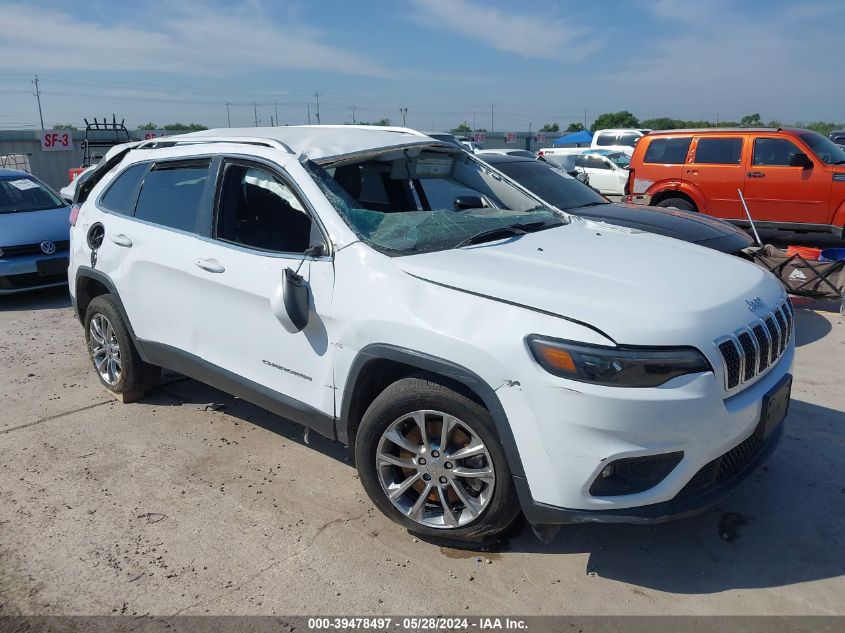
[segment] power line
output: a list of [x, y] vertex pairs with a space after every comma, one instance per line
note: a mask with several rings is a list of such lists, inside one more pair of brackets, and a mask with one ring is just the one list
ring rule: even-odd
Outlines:
[[45, 129], [44, 126], [42, 110], [41, 103], [41, 93], [39, 87], [39, 80], [37, 74], [36, 74], [32, 83], [34, 84], [35, 88], [34, 94], [37, 99], [41, 128], [42, 132]]

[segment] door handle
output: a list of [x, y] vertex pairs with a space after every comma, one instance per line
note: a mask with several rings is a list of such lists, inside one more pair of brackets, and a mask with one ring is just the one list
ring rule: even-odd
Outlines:
[[694, 175], [698, 175], [700, 171], [692, 169], [688, 169], [687, 172], [687, 174]]
[[221, 273], [225, 271], [225, 267], [221, 264], [215, 259], [211, 258], [204, 259], [199, 259], [195, 262], [198, 267], [209, 272], [216, 273]]
[[755, 171], [753, 172], [747, 172], [747, 176], [751, 178], [762, 178], [766, 176], [763, 172]]
[[133, 241], [124, 234], [120, 233], [114, 235], [110, 238], [112, 242], [119, 246], [128, 248], [133, 246]]

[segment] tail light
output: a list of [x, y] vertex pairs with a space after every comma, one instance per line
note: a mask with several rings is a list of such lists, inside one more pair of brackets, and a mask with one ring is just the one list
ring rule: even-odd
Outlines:
[[71, 226], [75, 226], [77, 221], [81, 206], [80, 204], [73, 204], [71, 210], [69, 220]]
[[630, 202], [633, 192], [633, 188], [635, 176], [635, 170], [629, 167], [629, 175], [624, 187], [624, 193], [627, 197], [627, 201]]

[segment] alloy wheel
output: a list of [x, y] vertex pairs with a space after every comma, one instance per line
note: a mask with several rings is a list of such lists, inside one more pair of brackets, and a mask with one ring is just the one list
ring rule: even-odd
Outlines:
[[122, 375], [121, 350], [113, 327], [108, 318], [101, 313], [97, 313], [91, 319], [89, 327], [89, 343], [93, 362], [98, 373], [103, 381], [110, 386], [116, 385], [120, 380]]
[[478, 435], [465, 423], [454, 416], [434, 410], [417, 410], [402, 416], [389, 425], [380, 438], [376, 454], [376, 466], [381, 487], [393, 505], [406, 517], [424, 526], [445, 529], [462, 527], [479, 517], [491, 500], [495, 485], [495, 474], [490, 453]]

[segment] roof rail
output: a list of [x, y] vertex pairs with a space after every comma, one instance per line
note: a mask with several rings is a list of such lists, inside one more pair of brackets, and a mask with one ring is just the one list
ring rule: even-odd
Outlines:
[[133, 149], [154, 149], [172, 147], [179, 145], [209, 144], [216, 143], [222, 143], [254, 145], [278, 149], [290, 154], [296, 153], [286, 144], [277, 140], [266, 138], [236, 137], [211, 137], [213, 136], [182, 137], [179, 135], [172, 137], [159, 137], [145, 142]]

